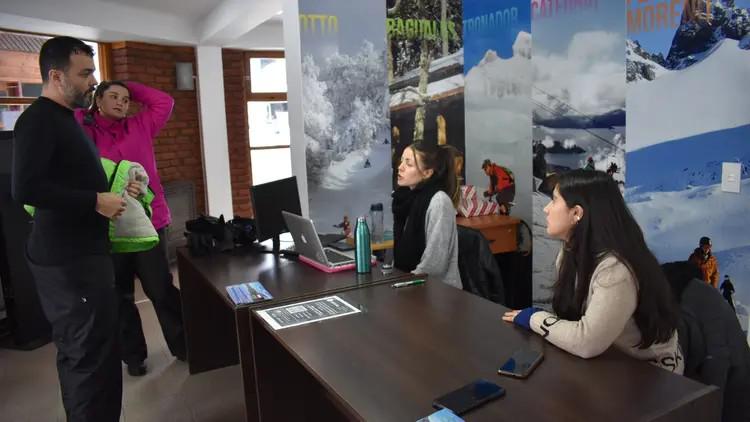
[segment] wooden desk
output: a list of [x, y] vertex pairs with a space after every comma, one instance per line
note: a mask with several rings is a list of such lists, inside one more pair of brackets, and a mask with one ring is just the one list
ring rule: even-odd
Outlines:
[[[507, 389], [507, 395], [465, 415], [466, 421], [625, 421], [648, 420], [671, 421], [718, 421], [720, 412], [719, 390], [666, 371], [612, 349], [597, 358], [586, 360], [573, 356], [544, 341], [540, 336], [501, 321], [503, 307], [441, 283], [429, 282], [423, 286], [394, 289], [383, 285], [343, 292], [340, 296], [363, 309], [362, 313], [277, 331], [272, 330], [253, 312], [254, 345], [261, 412], [263, 421], [321, 420], [414, 421], [433, 412], [432, 401], [439, 396], [479, 378], [491, 380]], [[495, 370], [515, 349], [530, 346], [544, 351], [544, 361], [527, 380], [498, 376]]]
[[258, 421], [258, 412], [255, 388], [255, 372], [252, 347], [252, 333], [250, 327], [250, 311], [260, 304], [236, 306], [227, 295], [225, 286], [256, 280], [260, 281], [274, 298], [259, 305], [269, 306], [388, 281], [411, 276], [394, 269], [390, 275], [383, 275], [379, 267], [373, 267], [371, 274], [357, 274], [353, 271], [327, 274], [295, 261], [268, 254], [251, 253], [246, 249], [194, 258], [186, 248], [177, 248], [178, 268], [189, 371], [193, 374], [240, 363], [244, 388], [246, 396], [246, 415], [248, 421]]
[[466, 217], [456, 217], [457, 224], [463, 226], [479, 230], [490, 243], [490, 249], [493, 254], [517, 251], [517, 231], [520, 220], [513, 217], [501, 215], [486, 215], [488, 216]]

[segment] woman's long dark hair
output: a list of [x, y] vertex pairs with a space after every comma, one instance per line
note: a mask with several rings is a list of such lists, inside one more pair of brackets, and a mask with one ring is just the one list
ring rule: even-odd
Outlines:
[[642, 232], [626, 205], [616, 182], [604, 172], [587, 170], [574, 170], [560, 176], [557, 187], [560, 195], [569, 208], [580, 206], [583, 210], [582, 217], [573, 230], [563, 250], [558, 279], [554, 286], [553, 309], [559, 317], [569, 320], [580, 320], [594, 270], [604, 254], [611, 253], [623, 262], [632, 273], [637, 283], [637, 305], [633, 317], [642, 337], [639, 347], [645, 349], [653, 344], [666, 342], [671, 338], [678, 323], [679, 314], [667, 281], [656, 259], [647, 246]]
[[[411, 148], [415, 156], [419, 155], [419, 159], [416, 162], [417, 168], [422, 172], [432, 168], [433, 174], [428, 180], [434, 183], [451, 198], [455, 206], [458, 202], [458, 181], [455, 169], [455, 157], [457, 153], [456, 149], [449, 145], [430, 145], [423, 142], [416, 142], [406, 148]], [[421, 167], [419, 164], [421, 160]]]

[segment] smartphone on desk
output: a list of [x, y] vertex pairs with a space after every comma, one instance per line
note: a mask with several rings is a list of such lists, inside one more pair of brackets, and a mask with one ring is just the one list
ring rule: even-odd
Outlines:
[[329, 244], [329, 246], [339, 251], [345, 252], [350, 251], [355, 249], [354, 246], [349, 244], [346, 240], [347, 239], [343, 239]]
[[457, 415], [461, 415], [487, 402], [505, 395], [505, 389], [487, 380], [480, 379], [442, 396], [434, 400], [433, 407], [440, 409], [447, 408]]
[[499, 374], [511, 376], [518, 378], [527, 378], [543, 359], [543, 352], [530, 349], [519, 349], [513, 353], [511, 357], [502, 364], [498, 370]]

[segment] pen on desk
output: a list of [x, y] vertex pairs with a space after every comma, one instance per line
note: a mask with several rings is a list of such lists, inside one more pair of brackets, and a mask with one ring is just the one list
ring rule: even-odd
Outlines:
[[413, 280], [394, 283], [390, 286], [393, 288], [399, 288], [403, 287], [416, 285], [420, 285], [425, 283], [425, 279], [416, 279], [418, 280]]

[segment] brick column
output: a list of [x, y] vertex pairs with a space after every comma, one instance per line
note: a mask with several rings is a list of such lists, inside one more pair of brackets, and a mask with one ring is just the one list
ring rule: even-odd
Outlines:
[[234, 216], [251, 217], [252, 213], [250, 198], [251, 175], [249, 145], [247, 105], [245, 94], [246, 87], [244, 53], [240, 50], [222, 49], [222, 55], [224, 78], [225, 102], [231, 182]]

